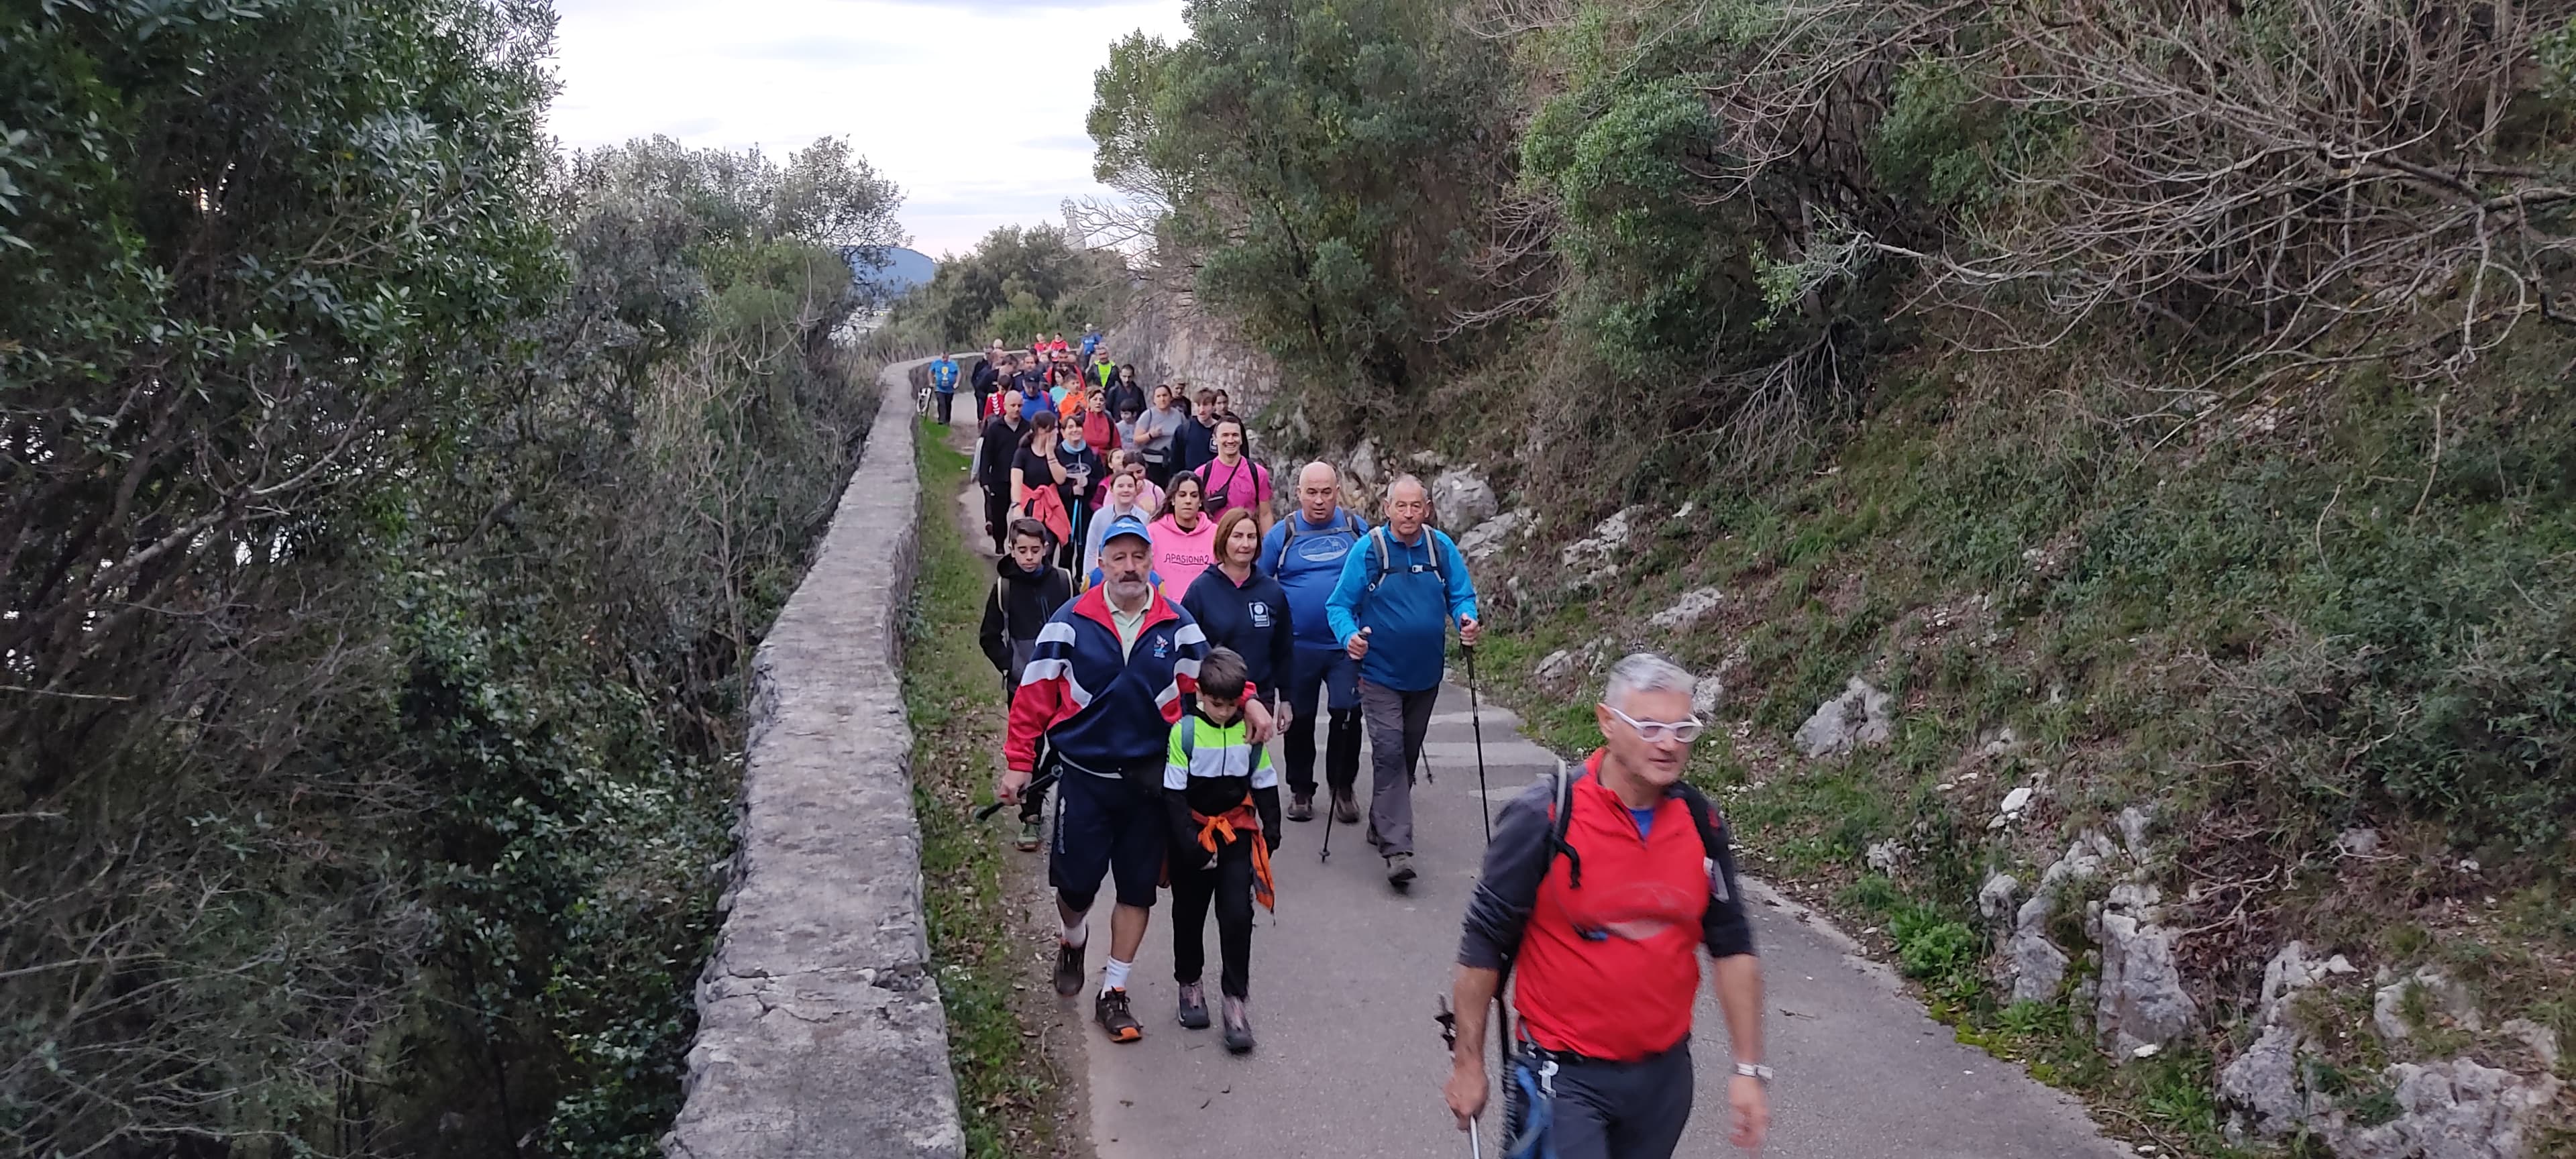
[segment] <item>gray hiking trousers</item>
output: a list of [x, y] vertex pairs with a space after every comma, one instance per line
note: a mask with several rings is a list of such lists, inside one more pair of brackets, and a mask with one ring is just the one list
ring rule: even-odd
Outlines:
[[1370, 823], [1381, 856], [1414, 852], [1411, 778], [1419, 760], [1439, 691], [1438, 687], [1417, 691], [1401, 691], [1360, 679], [1359, 686], [1361, 708], [1370, 739], [1373, 781], [1369, 813]]

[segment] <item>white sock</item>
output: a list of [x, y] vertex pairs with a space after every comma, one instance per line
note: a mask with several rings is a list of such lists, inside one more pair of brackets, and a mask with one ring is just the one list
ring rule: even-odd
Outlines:
[[1087, 942], [1087, 913], [1063, 924], [1062, 940], [1065, 945], [1077, 948], [1085, 946]]
[[1124, 988], [1133, 963], [1110, 958], [1106, 960], [1102, 993]]

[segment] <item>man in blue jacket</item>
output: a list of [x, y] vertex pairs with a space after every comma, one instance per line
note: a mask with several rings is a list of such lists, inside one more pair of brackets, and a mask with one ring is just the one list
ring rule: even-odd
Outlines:
[[938, 401], [938, 422], [943, 426], [950, 425], [953, 402], [959, 375], [959, 366], [944, 353], [929, 364], [928, 370], [930, 381]]
[[1325, 779], [1335, 820], [1348, 825], [1359, 822], [1354, 796], [1361, 736], [1356, 663], [1344, 649], [1327, 616], [1326, 603], [1341, 577], [1348, 556], [1368, 532], [1368, 524], [1338, 505], [1340, 490], [1337, 472], [1328, 462], [1309, 463], [1297, 477], [1298, 508], [1265, 535], [1258, 563], [1285, 589], [1294, 633], [1294, 666], [1287, 683], [1288, 716], [1284, 726], [1286, 774], [1292, 796], [1285, 813], [1289, 820], [1304, 822], [1313, 817], [1316, 713], [1319, 697], [1330, 714], [1325, 756]]
[[1455, 619], [1463, 647], [1474, 647], [1479, 635], [1477, 599], [1463, 558], [1447, 535], [1424, 525], [1431, 511], [1426, 489], [1416, 477], [1401, 474], [1390, 484], [1385, 505], [1386, 525], [1361, 538], [1348, 556], [1325, 610], [1336, 638], [1359, 667], [1358, 691], [1371, 742], [1373, 778], [1370, 838], [1387, 861], [1389, 882], [1400, 889], [1414, 880], [1411, 771], [1418, 762], [1443, 675], [1447, 627]]

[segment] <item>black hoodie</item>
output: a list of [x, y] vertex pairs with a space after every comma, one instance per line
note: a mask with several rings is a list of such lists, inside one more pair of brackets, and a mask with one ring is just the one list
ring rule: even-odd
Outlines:
[[981, 625], [981, 646], [990, 661], [1016, 685], [1018, 669], [1029, 653], [1028, 647], [1052, 615], [1073, 597], [1071, 575], [1061, 568], [1045, 567], [1033, 572], [1021, 568], [1013, 557], [1005, 555], [996, 562], [997, 581], [989, 596]]

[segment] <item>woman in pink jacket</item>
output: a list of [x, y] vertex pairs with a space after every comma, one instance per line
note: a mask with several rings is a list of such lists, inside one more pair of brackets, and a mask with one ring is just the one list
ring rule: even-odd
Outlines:
[[1197, 474], [1185, 471], [1172, 476], [1157, 517], [1149, 527], [1154, 549], [1154, 572], [1165, 595], [1176, 603], [1200, 574], [1214, 562], [1215, 521], [1204, 509], [1204, 487]]

